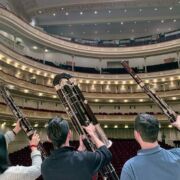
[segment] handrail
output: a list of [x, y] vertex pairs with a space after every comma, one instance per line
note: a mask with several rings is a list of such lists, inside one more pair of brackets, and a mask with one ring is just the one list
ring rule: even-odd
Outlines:
[[[7, 57], [15, 61], [24, 65], [26, 65], [30, 68], [31, 68], [45, 72], [50, 73], [57, 74], [61, 72], [65, 72], [69, 73], [73, 76], [79, 79], [83, 79], [96, 80], [101, 80], [105, 81], [112, 80], [116, 80], [121, 81], [128, 80], [132, 79], [128, 76], [130, 75], [120, 74], [113, 75], [107, 74], [91, 74], [76, 72], [65, 70], [54, 67], [48, 66], [32, 60], [26, 57], [21, 55], [20, 53], [12, 51], [12, 50], [0, 44], [0, 53], [4, 54]], [[143, 80], [144, 79], [163, 78], [167, 76], [179, 76], [180, 74], [180, 69], [175, 69], [177, 70], [172, 70], [159, 72], [147, 73], [141, 73], [140, 76]]]
[[131, 47], [106, 48], [100, 47], [96, 47], [81, 45], [77, 44], [53, 37], [37, 29], [36, 29], [20, 19], [16, 16], [8, 11], [1, 8], [0, 9], [0, 19], [1, 19], [3, 23], [7, 23], [16, 29], [20, 29], [22, 33], [26, 36], [28, 36], [35, 41], [37, 41], [40, 43], [45, 44], [50, 47], [69, 54], [80, 56], [88, 57], [109, 58], [109, 57], [114, 58], [121, 58], [140, 57], [153, 55], [171, 52], [179, 51], [180, 47], [180, 39], [178, 39], [166, 42], [150, 45]]

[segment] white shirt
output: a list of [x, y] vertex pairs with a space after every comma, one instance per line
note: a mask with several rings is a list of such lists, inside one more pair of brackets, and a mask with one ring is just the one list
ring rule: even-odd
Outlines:
[[[0, 174], [0, 180], [34, 180], [38, 178], [41, 174], [41, 166], [42, 160], [40, 151], [36, 150], [35, 150], [31, 153], [32, 165], [30, 166], [11, 166], [2, 174]], [[15, 137], [12, 131], [8, 131], [5, 135], [6, 140], [7, 144], [8, 144], [15, 139]]]

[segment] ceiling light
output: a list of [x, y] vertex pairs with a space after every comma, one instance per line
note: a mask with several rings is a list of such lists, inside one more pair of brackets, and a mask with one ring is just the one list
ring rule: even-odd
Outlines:
[[134, 24], [136, 24], [136, 21], [134, 21]]
[[1, 124], [1, 128], [4, 128], [6, 124], [6, 122], [5, 122]]
[[29, 90], [28, 89], [24, 89], [24, 93], [29, 93]]
[[54, 95], [51, 97], [56, 98], [57, 98], [57, 95]]
[[98, 11], [94, 11], [94, 14], [98, 14]]
[[97, 26], [96, 22], [94, 25]]
[[67, 12], [64, 14], [67, 16], [70, 14]]
[[46, 71], [44, 74], [45, 78], [47, 75]]
[[168, 128], [172, 128], [172, 127], [171, 123], [169, 126], [168, 124]]
[[173, 10], [173, 7], [169, 7], [169, 10]]
[[161, 20], [161, 23], [164, 23], [164, 20]]
[[174, 80], [174, 77], [171, 77], [169, 78], [171, 82], [172, 81]]
[[116, 84], [118, 84], [118, 81], [113, 82]]
[[51, 74], [51, 78], [54, 79], [55, 75], [56, 74]]
[[149, 83], [149, 80], [147, 79], [146, 78], [145, 83]]
[[133, 84], [133, 80], [132, 81], [131, 79], [130, 84]]
[[125, 103], [129, 101], [127, 100], [126, 98], [124, 101]]
[[104, 81], [100, 81], [100, 84], [104, 84]]
[[110, 98], [109, 102], [112, 103], [115, 101], [111, 99]]
[[56, 16], [56, 13], [53, 13], [53, 16]]
[[10, 89], [14, 89], [15, 88], [14, 85], [8, 85], [9, 90]]
[[84, 81], [81, 79], [79, 79], [79, 83], [82, 83]]
[[139, 9], [139, 12], [142, 12], [142, 9]]
[[167, 79], [163, 78], [161, 80], [162, 82], [166, 82], [164, 81]]
[[159, 8], [154, 8], [155, 11], [159, 10], [157, 9]]
[[24, 64], [21, 68], [23, 70], [25, 70], [27, 68]]
[[29, 71], [31, 73], [35, 70], [32, 68], [30, 68]]
[[85, 32], [82, 33], [85, 34]]
[[95, 80], [94, 79], [93, 84], [96, 84], [98, 82]]
[[109, 15], [111, 12], [111, 10], [108, 10]]
[[114, 128], [118, 128], [118, 125], [114, 125]]
[[139, 102], [143, 102], [144, 100], [143, 99], [139, 99]]
[[37, 76], [38, 75], [41, 73], [38, 69], [36, 72]]
[[9, 64], [13, 61], [10, 59], [8, 59], [6, 60], [7, 64]]
[[90, 80], [86, 80], [86, 83], [90, 83]]
[[33, 49], [36, 50], [39, 48], [37, 46], [33, 46]]
[[43, 96], [43, 93], [38, 93], [39, 96]]
[[178, 98], [176, 97], [172, 97], [172, 100], [176, 100]]
[[36, 79], [36, 76], [34, 75], [29, 79]]
[[48, 49], [45, 49], [45, 52], [48, 52]]
[[126, 14], [127, 10], [127, 9], [125, 9], [124, 11]]
[[45, 123], [44, 127], [46, 127], [44, 128], [48, 127], [48, 123]]
[[39, 125], [37, 123], [33, 126], [35, 127], [38, 127]]
[[121, 22], [121, 26], [122, 25], [125, 23]]
[[124, 128], [126, 128], [126, 129], [130, 127], [127, 125], [125, 125]]
[[108, 125], [104, 125], [104, 128], [108, 128]]
[[153, 83], [154, 81], [156, 84], [157, 80], [158, 79], [153, 79]]
[[37, 12], [40, 14], [43, 12], [40, 10]]
[[99, 99], [96, 99], [93, 101], [98, 102], [99, 102]]
[[171, 28], [168, 28], [168, 31], [171, 31]]
[[108, 22], [107, 25], [110, 25], [112, 23]]
[[126, 84], [126, 81], [122, 81], [122, 84]]
[[173, 22], [176, 22], [178, 20], [174, 19]]
[[15, 127], [16, 125], [16, 123], [13, 123], [12, 126]]
[[83, 15], [83, 12], [81, 10], [80, 15]]
[[19, 66], [19, 63], [14, 63], [14, 66], [17, 67]]

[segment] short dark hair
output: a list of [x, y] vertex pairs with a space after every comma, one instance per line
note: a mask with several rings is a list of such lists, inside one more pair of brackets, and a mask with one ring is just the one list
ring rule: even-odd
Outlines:
[[66, 140], [69, 130], [69, 126], [67, 121], [61, 118], [56, 117], [54, 118], [48, 123], [47, 130], [47, 134], [49, 138], [52, 142], [54, 146], [54, 147], [58, 147], [58, 148], [62, 146], [62, 144], [64, 144]]
[[8, 152], [6, 142], [4, 135], [0, 133], [0, 174], [1, 174], [7, 169], [9, 165]]
[[157, 119], [153, 116], [148, 114], [140, 114], [136, 117], [134, 127], [136, 131], [140, 132], [141, 136], [143, 140], [143, 141], [147, 142], [151, 142], [151, 143], [156, 141], [158, 138], [159, 127], [159, 123]]

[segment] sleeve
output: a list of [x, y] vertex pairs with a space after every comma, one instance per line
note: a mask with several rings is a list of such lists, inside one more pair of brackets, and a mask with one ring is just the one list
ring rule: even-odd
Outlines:
[[5, 136], [6, 141], [7, 145], [11, 142], [15, 140], [15, 136], [13, 132], [11, 131], [7, 131], [4, 136]]
[[132, 173], [129, 162], [127, 161], [124, 165], [121, 172], [120, 179], [121, 180], [134, 180], [133, 176], [132, 178]]
[[31, 154], [32, 161], [32, 165], [30, 166], [15, 166], [11, 168], [12, 173], [20, 174], [22, 179], [23, 176], [23, 179], [29, 179], [34, 180], [38, 178], [41, 174], [41, 166], [42, 160], [40, 151], [36, 150], [34, 150]]
[[106, 146], [103, 146], [99, 148], [94, 152], [85, 152], [86, 154], [87, 162], [87, 166], [89, 166], [92, 173], [95, 174], [97, 171], [110, 162], [112, 158], [112, 154], [111, 153]]

